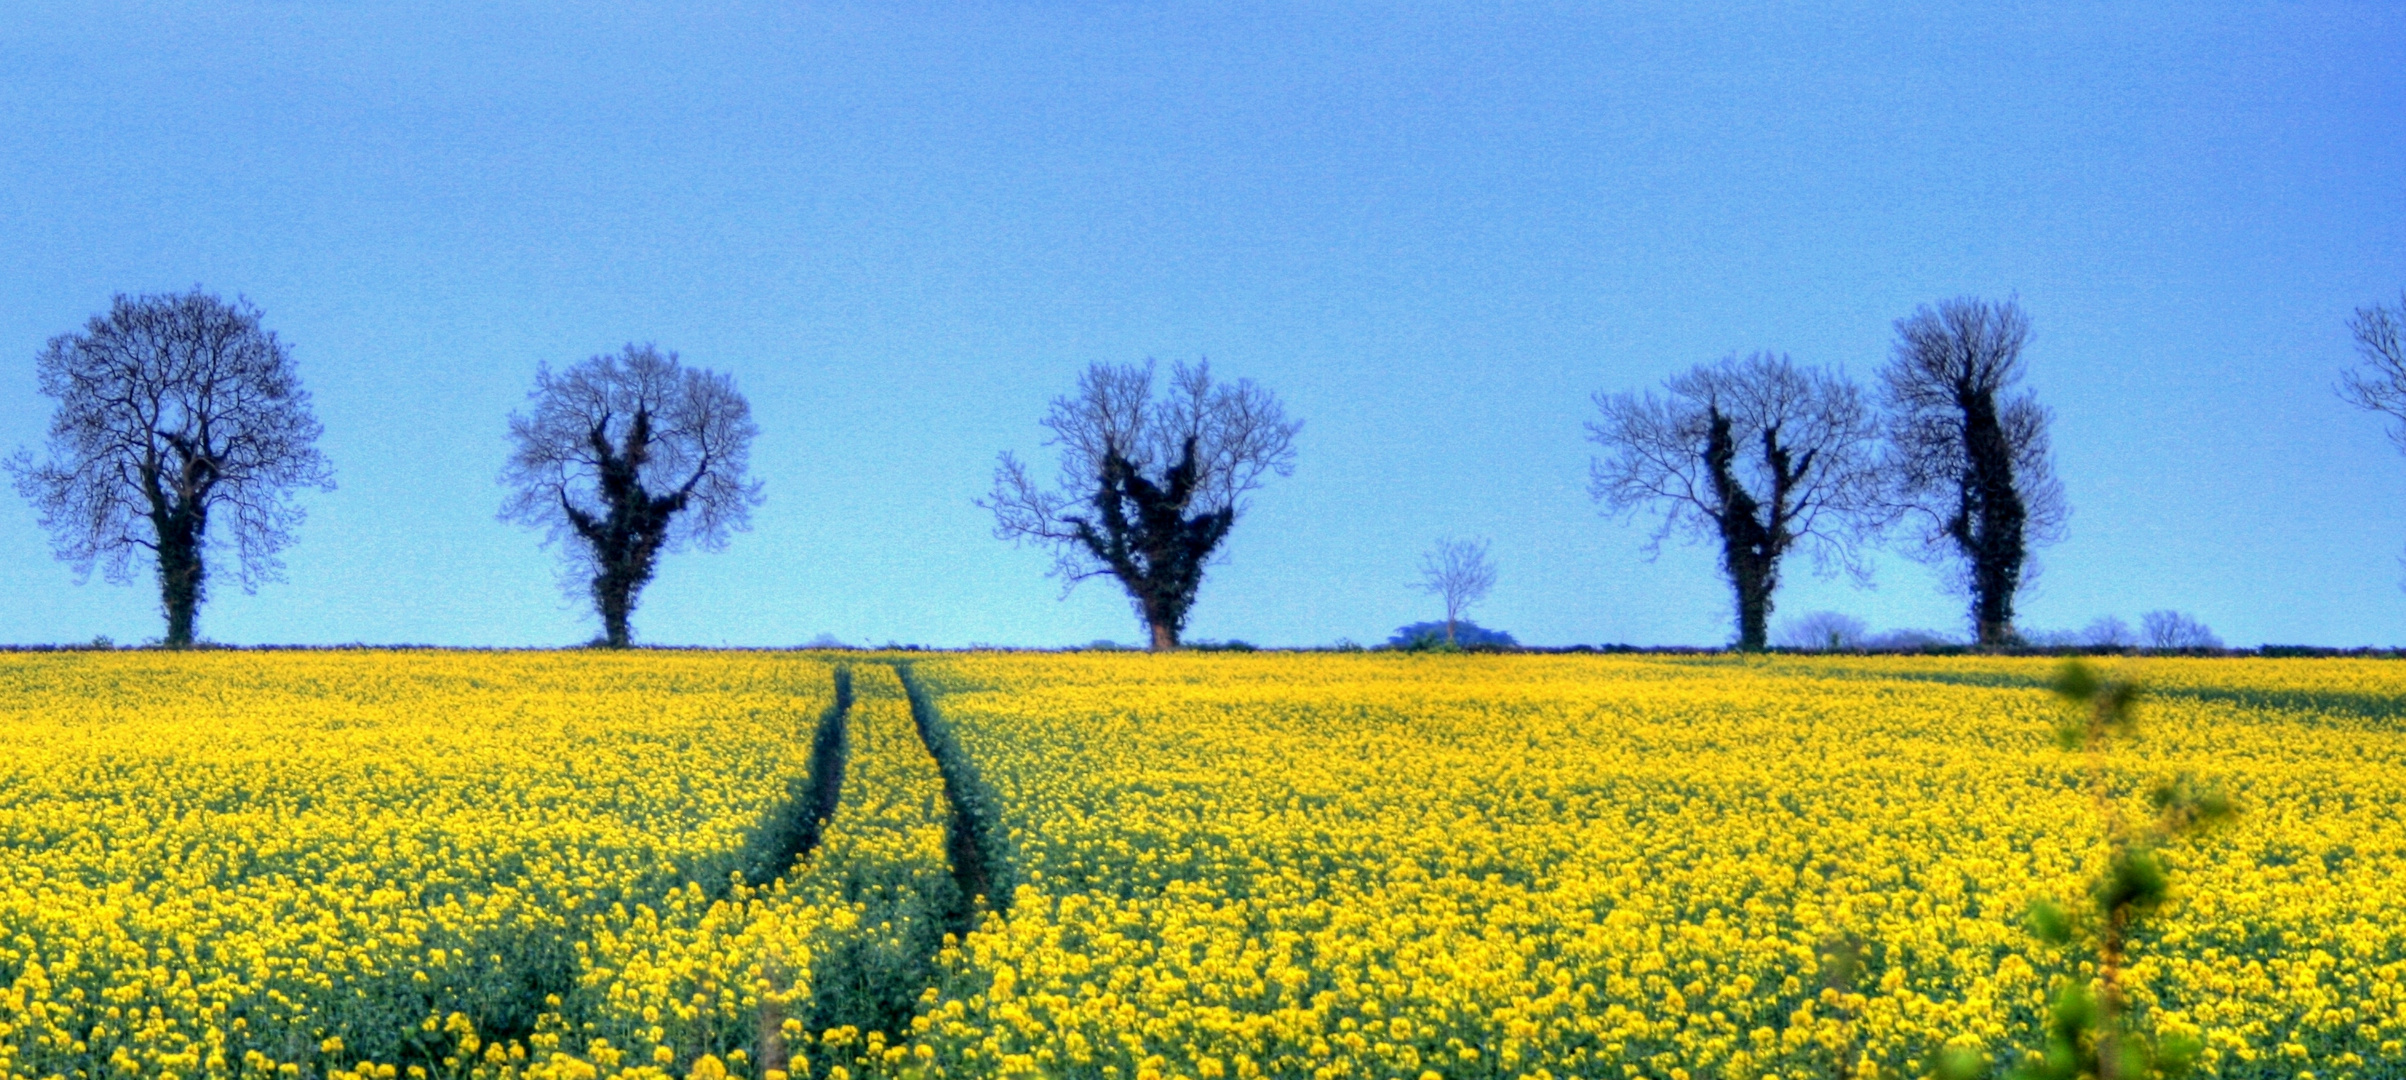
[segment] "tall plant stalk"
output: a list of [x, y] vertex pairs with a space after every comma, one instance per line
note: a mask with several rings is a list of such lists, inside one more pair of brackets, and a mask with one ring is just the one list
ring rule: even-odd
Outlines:
[[[2007, 1074], [2019, 1080], [2153, 1080], [2185, 1076], [2193, 1070], [2203, 1046], [2194, 1039], [2178, 1036], [2158, 1038], [2131, 1023], [2126, 981], [2132, 935], [2140, 921], [2157, 910], [2169, 894], [2170, 878], [2162, 850], [2173, 841], [2230, 817], [2234, 810], [2227, 796], [2184, 775], [2156, 784], [2149, 797], [2156, 816], [2143, 827], [2133, 828], [2115, 791], [2110, 757], [2116, 742], [2136, 740], [2141, 689], [2134, 680], [2106, 680], [2082, 663], [2072, 660], [2058, 673], [2052, 688], [2069, 708], [2055, 735], [2060, 749], [2080, 752], [2102, 844], [2103, 866], [2090, 885], [2090, 904], [2070, 907], [2047, 900], [2033, 906], [2029, 922], [2038, 937], [2072, 957], [2085, 950], [2095, 957], [2094, 986], [2069, 976], [2059, 981], [2051, 1004], [2043, 1048], [2030, 1052]], [[1946, 1080], [1970, 1080], [1988, 1071], [1978, 1052], [1958, 1047], [1941, 1059], [1938, 1075]]]

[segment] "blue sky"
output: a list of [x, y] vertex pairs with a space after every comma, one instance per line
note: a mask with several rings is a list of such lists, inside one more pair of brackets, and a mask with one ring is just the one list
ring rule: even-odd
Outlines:
[[[1043, 553], [997, 542], [977, 507], [998, 451], [1037, 452], [1042, 408], [1090, 361], [1197, 358], [1271, 386], [1305, 422], [1297, 474], [1262, 490], [1205, 586], [1190, 635], [1283, 645], [1368, 640], [1439, 611], [1410, 587], [1418, 554], [1437, 535], [1492, 535], [1502, 580], [1474, 617], [1538, 644], [1725, 642], [1730, 608], [1709, 551], [1676, 545], [1645, 561], [1649, 524], [1603, 518], [1585, 494], [1592, 392], [1640, 388], [1732, 351], [1774, 348], [1869, 379], [1913, 306], [1957, 294], [2018, 295], [2034, 321], [2028, 380], [2050, 407], [2072, 521], [2022, 608], [2030, 628], [2180, 607], [2236, 642], [2406, 643], [2406, 460], [2329, 389], [2351, 354], [2344, 319], [2406, 285], [2406, 13], [2393, 4], [1802, 5], [902, 5], [335, 3], [17, 3], [0, 31], [0, 448], [38, 447], [51, 403], [35, 391], [34, 354], [125, 292], [205, 287], [250, 298], [296, 351], [341, 488], [315, 495], [285, 583], [213, 597], [201, 630], [223, 642], [564, 644], [594, 633], [530, 533], [495, 521], [506, 426], [536, 368], [647, 340], [732, 375], [753, 400], [767, 503], [727, 552], [671, 558], [635, 618], [639, 640], [678, 644], [1069, 642], [1140, 638], [1123, 597], [1098, 582], [1061, 601]], [[0, 642], [158, 636], [156, 589], [72, 583], [21, 499], [0, 491]], [[1924, 566], [1884, 557], [1868, 592], [1792, 567], [1780, 613], [1837, 608], [1879, 625], [1960, 629], [1962, 606]]]

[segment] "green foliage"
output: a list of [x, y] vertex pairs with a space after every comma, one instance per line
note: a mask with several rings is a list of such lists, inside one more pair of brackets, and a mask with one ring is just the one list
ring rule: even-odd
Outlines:
[[1392, 647], [1400, 652], [1461, 653], [1463, 649], [1458, 645], [1447, 640], [1441, 631], [1424, 630], [1410, 636], [1401, 643]]
[[2222, 822], [2234, 815], [2235, 809], [2228, 796], [2217, 788], [2200, 785], [2192, 775], [2184, 773], [2157, 786], [2150, 794], [2150, 800], [2161, 818], [2160, 830], [2175, 834]]
[[2032, 906], [2028, 919], [2033, 935], [2050, 945], [2059, 947], [2070, 943], [2073, 933], [2072, 916], [2050, 900], [2040, 900]]
[[1859, 934], [1849, 931], [1836, 936], [1824, 943], [1819, 958], [1822, 985], [1841, 994], [1853, 993], [1866, 967], [1865, 944]]
[[2086, 665], [2075, 660], [2066, 662], [2051, 685], [2059, 696], [2074, 707], [2056, 729], [2057, 746], [2065, 750], [2083, 749], [2103, 751], [2103, 738], [2109, 734], [2136, 737], [2136, 706], [2141, 694], [2139, 686], [2133, 681], [2107, 682]]
[[[2028, 1056], [2009, 1074], [2019, 1080], [2141, 1080], [2147, 1078], [2177, 1079], [2194, 1073], [2202, 1046], [2197, 1040], [2183, 1036], [2157, 1037], [2141, 1032], [2120, 1030], [2117, 1015], [2088, 987], [2068, 984], [2061, 988], [2049, 1012], [2047, 1045], [2042, 1052]], [[1968, 1078], [1978, 1076], [1977, 1070], [1952, 1075]]]
[[2168, 876], [2159, 853], [2146, 847], [2123, 847], [2113, 853], [2107, 872], [2094, 888], [2100, 910], [2109, 913], [2125, 912], [2142, 913], [2153, 910], [2162, 900], [2169, 887]]
[[1988, 1064], [1984, 1056], [1978, 1051], [1969, 1047], [1951, 1046], [1940, 1052], [1934, 1071], [1935, 1080], [1976, 1080], [1986, 1071]]

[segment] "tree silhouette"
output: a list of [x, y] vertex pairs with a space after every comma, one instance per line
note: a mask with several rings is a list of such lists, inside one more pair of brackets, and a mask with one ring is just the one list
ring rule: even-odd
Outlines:
[[112, 582], [128, 583], [137, 553], [148, 552], [157, 568], [169, 647], [192, 644], [209, 577], [209, 530], [213, 520], [230, 528], [237, 555], [237, 579], [246, 592], [281, 575], [277, 553], [291, 542], [305, 512], [289, 500], [297, 487], [333, 488], [331, 470], [314, 445], [322, 432], [284, 344], [262, 326], [260, 311], [239, 297], [232, 305], [197, 288], [188, 293], [115, 297], [109, 313], [92, 318], [82, 333], [53, 337], [38, 359], [39, 388], [59, 403], [49, 428], [49, 459], [38, 463], [24, 450], [9, 463], [17, 490], [37, 508], [57, 555], [86, 580], [96, 564]]
[[1735, 596], [1739, 649], [1764, 649], [1782, 558], [1800, 543], [1810, 548], [1822, 570], [1841, 565], [1859, 577], [1864, 573], [1854, 555], [1877, 490], [1872, 451], [1875, 430], [1856, 387], [1837, 374], [1798, 367], [1785, 355], [1758, 353], [1695, 368], [1665, 382], [1666, 396], [1598, 393], [1594, 398], [1602, 417], [1587, 424], [1590, 439], [1606, 452], [1591, 463], [1591, 495], [1614, 513], [1631, 513], [1642, 507], [1658, 507], [1664, 518], [1647, 551], [1650, 558], [1676, 529], [1716, 540]]
[[2185, 613], [2168, 609], [2160, 609], [2143, 613], [2141, 623], [2141, 633], [2147, 646], [2160, 649], [2221, 648], [2224, 643], [2206, 624]]
[[2105, 648], [2127, 648], [2138, 640], [2129, 625], [2118, 616], [2106, 615], [2093, 620], [2079, 633], [2079, 643], [2090, 647]]
[[1872, 639], [1868, 626], [1860, 619], [1833, 611], [1814, 611], [1789, 621], [1781, 629], [1778, 635], [1780, 646], [1793, 649], [1834, 651], [1861, 648]]
[[2030, 322], [2014, 301], [1997, 304], [1965, 296], [1922, 308], [1898, 323], [1893, 358], [1883, 372], [1889, 419], [1893, 513], [1919, 523], [1915, 556], [1960, 567], [1977, 641], [1987, 646], [2014, 642], [2014, 601], [2026, 581], [2030, 548], [2058, 540], [2069, 512], [2052, 467], [2047, 412], [2029, 391], [2016, 392]]
[[1057, 486], [1043, 489], [1011, 453], [1001, 454], [991, 493], [978, 504], [996, 514], [996, 537], [1048, 546], [1056, 553], [1054, 572], [1069, 588], [1088, 577], [1111, 576], [1125, 588], [1154, 649], [1176, 649], [1209, 562], [1243, 510], [1243, 499], [1270, 473], [1291, 475], [1298, 422], [1287, 419], [1275, 395], [1248, 380], [1215, 384], [1207, 362], [1174, 365], [1165, 395], [1153, 396], [1153, 367], [1096, 363], [1081, 376], [1077, 395], [1055, 398], [1043, 423], [1051, 433], [1046, 442], [1061, 449]]
[[546, 544], [558, 543], [567, 562], [568, 584], [590, 592], [611, 648], [631, 644], [631, 614], [662, 553], [690, 544], [713, 550], [723, 547], [730, 532], [749, 528], [749, 510], [761, 501], [759, 484], [747, 478], [749, 446], [756, 433], [747, 402], [726, 375], [680, 365], [676, 353], [629, 344], [620, 354], [595, 356], [557, 374], [539, 367], [528, 413], [512, 413], [509, 424], [515, 448], [501, 480], [513, 490], [500, 517], [546, 530]]
[[1470, 605], [1484, 598], [1496, 583], [1496, 570], [1488, 555], [1489, 545], [1486, 540], [1462, 540], [1441, 538], [1423, 557], [1420, 590], [1441, 598], [1446, 608], [1445, 631], [1447, 645], [1456, 645], [1456, 623]]

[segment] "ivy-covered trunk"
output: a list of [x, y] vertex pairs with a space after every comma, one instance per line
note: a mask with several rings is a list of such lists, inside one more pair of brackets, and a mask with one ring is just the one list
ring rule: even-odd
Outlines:
[[606, 572], [595, 579], [594, 592], [598, 610], [603, 622], [605, 643], [611, 648], [625, 648], [631, 645], [630, 615], [633, 604], [632, 585], [623, 576]]
[[1981, 645], [2007, 645], [2015, 642], [2014, 605], [2026, 558], [2025, 532], [2027, 511], [2016, 485], [2012, 444], [2007, 438], [1991, 391], [1965, 389], [1957, 397], [1964, 414], [1964, 440], [1971, 475], [1964, 489], [1963, 503], [1949, 530], [1970, 561], [1974, 627]]
[[1767, 647], [1767, 621], [1772, 608], [1772, 577], [1757, 560], [1741, 557], [1733, 560], [1729, 569], [1738, 612], [1739, 632], [1738, 648], [1745, 651], [1761, 651]]
[[1764, 433], [1764, 451], [1773, 475], [1772, 524], [1763, 522], [1763, 505], [1741, 484], [1736, 471], [1737, 451], [1731, 420], [1716, 407], [1708, 409], [1708, 432], [1704, 457], [1714, 488], [1719, 511], [1715, 519], [1723, 540], [1723, 563], [1735, 595], [1739, 633], [1737, 647], [1743, 651], [1760, 651], [1767, 647], [1767, 622], [1777, 584], [1777, 562], [1785, 545], [1784, 523], [1779, 516], [1785, 509], [1787, 491], [1801, 469], [1793, 468], [1787, 452], [1778, 444], [1776, 430]]
[[157, 559], [163, 609], [167, 624], [164, 645], [173, 648], [188, 647], [196, 641], [197, 613], [205, 593], [206, 570], [202, 550], [206, 525], [206, 509], [187, 504], [167, 506], [154, 511], [152, 515], [158, 538]]

